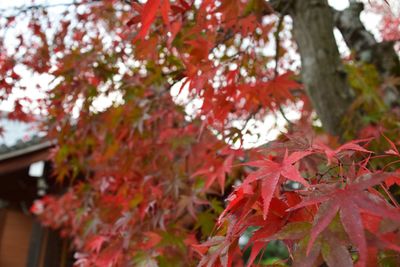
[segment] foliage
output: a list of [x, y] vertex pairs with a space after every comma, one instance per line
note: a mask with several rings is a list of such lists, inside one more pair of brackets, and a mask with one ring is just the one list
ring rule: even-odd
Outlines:
[[[149, 0], [144, 3], [133, 1], [129, 3], [113, 0], [96, 1], [82, 0], [68, 7], [59, 22], [52, 22], [46, 6], [33, 6], [1, 20], [0, 30], [4, 36], [19, 23], [18, 17], [28, 18], [28, 31], [16, 34], [17, 46], [9, 49], [5, 37], [0, 44], [0, 66], [1, 102], [9, 99], [17, 91], [27, 90], [21, 82], [22, 66], [36, 75], [50, 75], [53, 79], [36, 108], [48, 118], [43, 126], [49, 138], [58, 141], [52, 155], [55, 177], [60, 181], [69, 180], [72, 184], [63, 196], [48, 196], [36, 202], [32, 209], [46, 225], [60, 229], [62, 234], [73, 240], [78, 266], [235, 266], [278, 265], [318, 266], [325, 263], [329, 266], [376, 266], [380, 264], [399, 265], [400, 217], [397, 195], [400, 183], [398, 142], [399, 118], [398, 107], [385, 107], [380, 97], [380, 87], [384, 82], [372, 66], [348, 62], [349, 83], [354, 87], [357, 97], [352, 110], [362, 107], [366, 113], [355, 129], [347, 122], [350, 140], [341, 144], [314, 124], [313, 110], [298, 78], [298, 69], [291, 66], [290, 22], [282, 25], [267, 2], [260, 0], [188, 1]], [[232, 145], [241, 144], [249, 129], [238, 127], [236, 122], [262, 118], [267, 114], [279, 114], [288, 106], [302, 114], [300, 120], [287, 124], [287, 133], [259, 148], [246, 149]], [[188, 92], [187, 101], [201, 101], [201, 107], [189, 116], [171, 95], [171, 87], [178, 87], [180, 94]], [[290, 255], [285, 259], [261, 259], [267, 245], [278, 241], [287, 247]], [[12, 118], [30, 120], [27, 103], [31, 98], [17, 98]], [[277, 56], [264, 50], [275, 42], [279, 48]], [[239, 241], [250, 232], [249, 240], [243, 247]], [[242, 255], [249, 247], [251, 252], [246, 261]], [[101, 107], [98, 103], [103, 99], [111, 102]], [[286, 42], [279, 42], [280, 35]], [[354, 118], [351, 110], [348, 118]]]

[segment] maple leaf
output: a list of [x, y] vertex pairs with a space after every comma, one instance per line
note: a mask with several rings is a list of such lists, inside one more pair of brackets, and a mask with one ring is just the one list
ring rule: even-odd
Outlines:
[[96, 266], [113, 266], [121, 258], [122, 254], [122, 250], [120, 245], [113, 245], [109, 247], [108, 247], [101, 252], [96, 260]]
[[209, 267], [214, 266], [218, 266], [218, 261], [226, 263], [221, 265], [224, 266], [230, 266], [230, 264], [228, 264], [229, 260], [229, 256], [230, 256], [228, 252], [230, 246], [233, 242], [226, 237], [222, 236], [215, 236], [200, 245], [197, 246], [197, 250], [203, 251], [204, 250], [200, 248], [202, 247], [209, 247], [208, 252], [212, 252], [201, 258], [202, 259], [198, 265], [199, 266], [205, 266]]
[[237, 86], [239, 93], [240, 97], [246, 98], [250, 105], [252, 103], [275, 110], [278, 105], [294, 99], [293, 95], [291, 90], [297, 89], [301, 89], [302, 85], [297, 82], [293, 79], [293, 72], [288, 72], [268, 81], [259, 81], [252, 85], [244, 84]]
[[323, 232], [332, 221], [339, 211], [341, 221], [347, 234], [353, 243], [358, 249], [360, 257], [359, 262], [360, 266], [366, 266], [367, 250], [367, 243], [364, 231], [361, 214], [366, 213], [381, 217], [389, 218], [400, 223], [400, 215], [397, 209], [391, 207], [383, 200], [365, 190], [387, 179], [388, 175], [385, 173], [376, 173], [374, 174], [366, 174], [358, 178], [356, 183], [350, 184], [344, 189], [333, 189], [327, 194], [309, 197], [299, 204], [287, 210], [291, 211], [305, 206], [314, 205], [322, 202], [315, 217], [313, 227], [311, 231], [310, 238], [307, 249], [307, 254], [311, 250], [315, 241], [321, 232]]
[[353, 266], [353, 263], [351, 255], [347, 247], [343, 243], [335, 234], [330, 232], [329, 234], [325, 234], [324, 239], [321, 245], [321, 253], [326, 263], [330, 267], [344, 267]]
[[246, 165], [259, 168], [258, 170], [248, 175], [244, 181], [242, 186], [245, 186], [257, 180], [261, 180], [261, 193], [263, 201], [263, 216], [265, 220], [267, 217], [271, 200], [277, 187], [279, 183], [280, 177], [282, 176], [288, 179], [302, 184], [303, 186], [308, 187], [308, 183], [301, 175], [297, 169], [293, 164], [297, 162], [303, 158], [313, 153], [314, 152], [308, 151], [302, 151], [293, 153], [288, 156], [287, 149], [286, 151], [283, 160], [281, 163], [276, 162], [272, 160], [268, 159], [250, 162], [245, 164]]
[[226, 157], [221, 161], [221, 157], [209, 160], [205, 164], [205, 166], [195, 172], [190, 176], [193, 177], [202, 175], [206, 176], [205, 189], [209, 189], [213, 183], [217, 180], [223, 194], [225, 187], [225, 183], [226, 175], [231, 172], [233, 163], [235, 156], [240, 155], [242, 151], [236, 151], [229, 149], [223, 149], [220, 151], [221, 155]]
[[287, 99], [291, 99], [294, 97], [293, 96], [290, 90], [297, 89], [301, 89], [303, 86], [299, 83], [293, 79], [294, 75], [294, 73], [290, 71], [276, 77], [270, 81], [265, 84], [266, 88], [267, 91], [273, 95], [277, 99], [286, 101]]
[[[170, 27], [170, 35], [167, 42], [168, 46], [170, 47], [173, 41], [180, 30], [182, 26], [182, 22], [181, 20], [177, 20], [172, 23]], [[186, 84], [184, 83], [181, 85], [183, 86]], [[182, 87], [180, 91], [181, 91], [183, 87]]]
[[389, 144], [391, 148], [388, 150], [384, 152], [387, 154], [392, 155], [400, 157], [400, 154], [395, 144], [387, 137], [383, 134], [382, 134]]
[[102, 236], [93, 236], [93, 237], [89, 239], [86, 245], [87, 249], [93, 251], [97, 253], [101, 250], [102, 245], [108, 240], [108, 237]]
[[400, 185], [400, 174], [397, 170], [397, 172], [391, 173], [393, 174], [389, 176], [385, 181], [386, 186], [389, 187], [390, 187], [395, 184]]
[[141, 25], [142, 23], [140, 30], [136, 36], [133, 40], [134, 43], [135, 41], [139, 39], [143, 39], [146, 35], [156, 17], [157, 12], [159, 7], [161, 3], [161, 0], [148, 0], [145, 4], [142, 11], [141, 12]]
[[161, 12], [164, 23], [168, 28], [170, 25], [170, 21], [169, 16], [170, 10], [171, 12], [170, 0], [163, 0], [162, 4], [161, 5]]
[[221, 214], [218, 219], [218, 223], [221, 224], [222, 220], [227, 213], [234, 210], [238, 210], [236, 208], [243, 205], [246, 201], [248, 204], [251, 200], [251, 204], [255, 203], [256, 199], [256, 198], [253, 193], [253, 197], [248, 198], [245, 196], [245, 192], [243, 188], [243, 186], [242, 186], [238, 188], [233, 192], [230, 195], [227, 199], [229, 203], [225, 209]]
[[271, 240], [271, 236], [281, 229], [282, 225], [284, 222], [280, 216], [273, 214], [275, 213], [271, 213], [268, 217], [268, 224], [264, 224], [264, 219], [262, 220], [258, 219], [259, 216], [248, 219], [248, 221], [253, 223], [253, 225], [259, 224], [260, 228], [254, 232], [248, 243], [249, 245], [252, 244], [251, 252], [246, 267], [250, 267], [262, 249], [266, 247]]
[[358, 143], [367, 141], [368, 139], [366, 140], [355, 140], [342, 145], [336, 149], [334, 150], [329, 147], [326, 145], [320, 142], [315, 144], [311, 147], [317, 151], [320, 151], [324, 153], [325, 153], [326, 157], [327, 157], [328, 165], [331, 165], [333, 159], [340, 153], [346, 151], [357, 151], [367, 153], [373, 153], [373, 152], [366, 149], [359, 145], [358, 144]]
[[250, 255], [246, 266], [249, 267], [252, 265], [260, 251], [264, 248], [266, 247], [267, 243], [265, 242], [255, 242], [252, 247]]
[[158, 234], [154, 232], [145, 232], [144, 235], [146, 239], [146, 240], [140, 247], [145, 250], [152, 248], [158, 244], [162, 239], [162, 237]]
[[241, 9], [242, 2], [239, 0], [223, 0], [225, 1], [221, 1], [221, 5], [220, 6], [216, 11], [222, 13], [222, 14], [226, 20], [235, 20], [239, 17]]
[[199, 64], [202, 61], [208, 59], [208, 57], [210, 50], [211, 46], [211, 42], [205, 38], [200, 37], [195, 40], [186, 41], [186, 43], [190, 48], [191, 46], [190, 57], [191, 55], [190, 61], [195, 64]]

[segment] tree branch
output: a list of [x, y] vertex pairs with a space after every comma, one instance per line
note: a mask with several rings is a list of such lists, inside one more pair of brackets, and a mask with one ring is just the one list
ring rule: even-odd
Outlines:
[[100, 2], [103, 0], [93, 0], [85, 2], [79, 2], [75, 0], [71, 2], [62, 3], [50, 4], [37, 4], [26, 6], [22, 6], [6, 8], [0, 9], [0, 13], [9, 12], [15, 12], [15, 14], [12, 14], [5, 17], [5, 18], [9, 18], [18, 16], [31, 10], [47, 9], [61, 7], [66, 7], [84, 5], [95, 4]]

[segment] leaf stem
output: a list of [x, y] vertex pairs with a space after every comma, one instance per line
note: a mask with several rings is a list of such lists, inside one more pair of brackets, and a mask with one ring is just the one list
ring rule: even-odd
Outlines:
[[381, 183], [380, 185], [390, 199], [393, 204], [394, 204], [396, 208], [399, 208], [400, 207], [399, 205], [392, 195], [389, 191], [384, 184]]

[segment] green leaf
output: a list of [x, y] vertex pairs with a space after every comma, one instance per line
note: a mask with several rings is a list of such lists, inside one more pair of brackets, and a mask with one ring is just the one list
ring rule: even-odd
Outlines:
[[198, 219], [195, 226], [196, 228], [200, 228], [203, 236], [205, 237], [210, 235], [212, 232], [213, 231], [216, 219], [216, 216], [210, 212], [208, 211], [207, 211], [199, 214], [198, 215]]
[[212, 200], [211, 198], [210, 204], [211, 208], [218, 214], [221, 214], [222, 213], [224, 209], [222, 205], [222, 202], [215, 198], [213, 198]]

